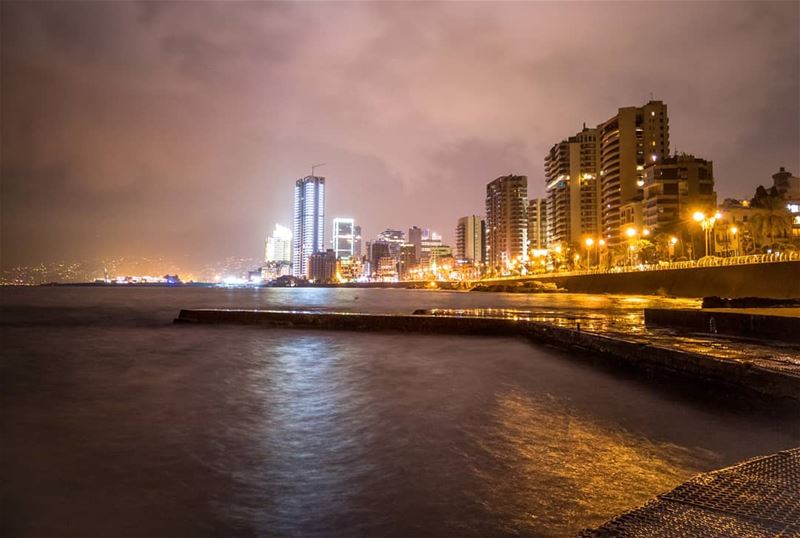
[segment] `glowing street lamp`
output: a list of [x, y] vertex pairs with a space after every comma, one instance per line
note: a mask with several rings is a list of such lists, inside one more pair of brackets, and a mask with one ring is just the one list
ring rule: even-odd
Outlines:
[[674, 257], [675, 251], [675, 247], [678, 242], [678, 238], [675, 236], [671, 236], [669, 240], [670, 261], [672, 261]]
[[697, 211], [693, 213], [693, 220], [699, 224], [704, 232], [705, 246], [705, 256], [709, 256], [709, 236], [716, 220], [721, 219], [721, 215], [718, 211], [712, 216], [708, 217], [701, 211]]
[[733, 237], [733, 238], [735, 242], [734, 252], [734, 256], [738, 256], [739, 247], [738, 228], [735, 226], [730, 226], [729, 231]]
[[594, 244], [594, 239], [591, 237], [587, 237], [584, 242], [586, 246], [587, 250], [587, 269], [591, 269], [591, 260], [592, 262], [591, 253], [591, 248]]

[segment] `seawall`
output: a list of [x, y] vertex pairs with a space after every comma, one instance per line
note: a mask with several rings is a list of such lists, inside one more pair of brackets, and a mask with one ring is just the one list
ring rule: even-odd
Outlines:
[[[554, 282], [558, 287], [574, 293], [664, 295], [680, 297], [704, 297], [708, 296], [735, 297], [800, 298], [800, 261], [788, 261], [757, 264], [677, 269], [620, 273], [606, 273], [568, 276], [546, 275], [532, 277], [518, 280], [539, 280], [543, 282]], [[508, 283], [510, 280], [498, 280], [497, 283]]]

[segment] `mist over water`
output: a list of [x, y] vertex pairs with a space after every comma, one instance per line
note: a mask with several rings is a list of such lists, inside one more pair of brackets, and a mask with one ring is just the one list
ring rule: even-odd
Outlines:
[[247, 290], [181, 289], [38, 288], [1, 290], [2, 344], [2, 530], [6, 536], [499, 536], [504, 535], [565, 536], [609, 518], [679, 484], [693, 474], [800, 444], [800, 423], [787, 419], [769, 419], [684, 396], [592, 366], [567, 353], [517, 339], [277, 330], [252, 327], [176, 326], [170, 323], [181, 307], [286, 308], [409, 313], [417, 308], [531, 308], [575, 314], [600, 308], [623, 318], [660, 299], [550, 295], [531, 296], [391, 290], [286, 289]]

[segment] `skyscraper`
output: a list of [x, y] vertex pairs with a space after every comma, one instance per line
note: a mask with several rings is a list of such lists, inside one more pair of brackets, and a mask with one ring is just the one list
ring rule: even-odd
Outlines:
[[517, 260], [524, 261], [527, 257], [527, 176], [508, 175], [500, 177], [486, 185], [486, 223], [487, 245], [487, 260], [491, 272], [503, 271]]
[[[547, 245], [563, 244], [572, 245], [582, 243], [586, 236], [597, 236], [600, 232], [600, 187], [599, 182], [600, 138], [597, 130], [584, 127], [582, 131], [554, 145], [545, 158], [545, 175], [547, 199]], [[529, 239], [533, 239], [529, 229]]]
[[463, 217], [458, 220], [456, 231], [456, 258], [474, 263], [483, 263], [486, 244], [485, 234], [486, 228], [484, 219], [479, 216], [473, 215]]
[[324, 225], [325, 177], [307, 176], [296, 181], [294, 200], [294, 230], [292, 272], [294, 277], [308, 277], [308, 259], [314, 252], [320, 252], [324, 250]]
[[333, 248], [337, 259], [345, 259], [355, 256], [355, 228], [354, 219], [350, 218], [333, 218], [333, 239], [332, 237]]
[[632, 107], [620, 108], [615, 116], [598, 125], [600, 140], [601, 219], [602, 232], [612, 246], [621, 242], [621, 207], [641, 196], [644, 183], [644, 169], [646, 165], [656, 163], [669, 154], [669, 126], [667, 114], [667, 106], [661, 101], [651, 101], [642, 107]]

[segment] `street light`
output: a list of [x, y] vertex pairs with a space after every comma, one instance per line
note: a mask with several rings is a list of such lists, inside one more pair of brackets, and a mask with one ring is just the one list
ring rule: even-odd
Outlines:
[[729, 230], [733, 237], [736, 242], [735, 244], [734, 251], [734, 256], [738, 256], [739, 247], [737, 234], [739, 229], [735, 226], [730, 226]]
[[704, 232], [705, 246], [705, 256], [709, 256], [709, 236], [716, 220], [722, 217], [718, 211], [713, 216], [707, 217], [702, 211], [695, 211], [692, 219], [699, 223]]
[[675, 246], [678, 242], [678, 238], [675, 236], [671, 236], [669, 241], [670, 243], [670, 261], [672, 261], [674, 257], [675, 251]]
[[592, 262], [591, 253], [591, 248], [594, 244], [594, 239], [590, 237], [589, 237], [585, 239], [585, 244], [587, 248], [587, 269], [591, 269], [591, 260]]

